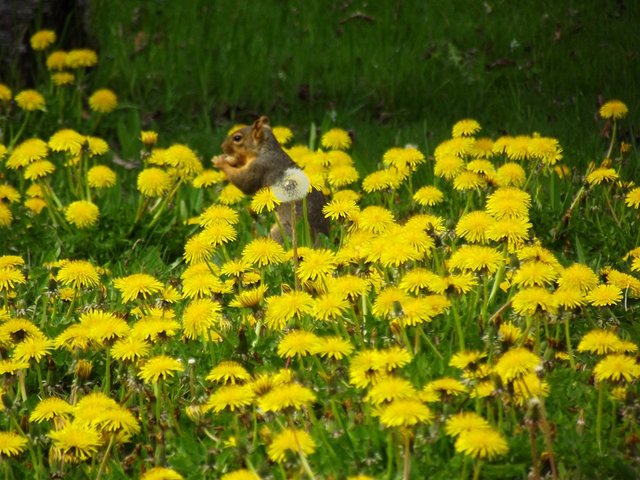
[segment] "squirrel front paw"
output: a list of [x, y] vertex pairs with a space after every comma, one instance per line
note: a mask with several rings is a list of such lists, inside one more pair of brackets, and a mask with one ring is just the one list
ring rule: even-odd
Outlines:
[[213, 164], [216, 168], [223, 169], [227, 166], [232, 165], [234, 159], [230, 156], [225, 154], [221, 155], [218, 155], [213, 157], [211, 160]]

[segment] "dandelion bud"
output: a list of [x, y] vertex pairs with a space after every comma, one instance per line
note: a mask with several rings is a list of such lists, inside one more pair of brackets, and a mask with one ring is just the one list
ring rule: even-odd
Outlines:
[[157, 142], [158, 136], [157, 132], [153, 131], [141, 131], [140, 138], [142, 142], [145, 146], [150, 147], [154, 146]]
[[85, 380], [89, 378], [92, 372], [93, 365], [90, 361], [83, 359], [77, 360], [76, 369], [76, 374], [80, 380]]
[[185, 408], [185, 412], [189, 419], [190, 419], [195, 422], [199, 422], [202, 418], [204, 413], [201, 405], [190, 405]]

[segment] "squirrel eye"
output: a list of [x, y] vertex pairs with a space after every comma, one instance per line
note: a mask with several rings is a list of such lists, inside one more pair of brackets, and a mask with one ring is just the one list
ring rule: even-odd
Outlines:
[[242, 136], [239, 134], [237, 134], [232, 137], [232, 138], [234, 142], [240, 142], [242, 140]]

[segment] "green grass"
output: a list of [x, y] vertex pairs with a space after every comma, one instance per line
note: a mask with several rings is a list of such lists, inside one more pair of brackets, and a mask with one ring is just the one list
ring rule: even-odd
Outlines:
[[[95, 83], [114, 88], [138, 113], [143, 126], [158, 128], [210, 155], [215, 152], [229, 122], [249, 121], [262, 112], [305, 133], [312, 122], [332, 121], [355, 130], [360, 141], [356, 146], [371, 165], [381, 149], [396, 142], [413, 141], [425, 146], [424, 125], [430, 137], [440, 138], [453, 122], [466, 116], [478, 117], [490, 134], [504, 130], [514, 133], [534, 131], [558, 136], [567, 149], [592, 147], [584, 142], [592, 137], [597, 99], [620, 97], [637, 112], [639, 60], [632, 41], [637, 13], [633, 9], [593, 2], [529, 2], [515, 7], [508, 2], [411, 2], [398, 4], [354, 2], [345, 7], [333, 2], [279, 2], [239, 3], [198, 1], [187, 4], [164, 2], [93, 2], [91, 9], [91, 31], [106, 61], [95, 74]], [[366, 125], [373, 125], [373, 137]]]

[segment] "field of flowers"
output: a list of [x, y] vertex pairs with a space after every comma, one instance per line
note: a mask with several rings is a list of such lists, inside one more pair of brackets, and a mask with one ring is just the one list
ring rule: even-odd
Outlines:
[[[44, 30], [31, 37], [45, 81], [35, 89], [17, 91], [0, 83], [0, 382], [1, 405], [0, 460], [4, 478], [280, 479], [563, 478], [633, 478], [640, 469], [638, 326], [635, 320], [640, 294], [640, 189], [625, 174], [639, 156], [632, 143], [620, 139], [619, 130], [629, 111], [621, 100], [606, 101], [597, 112], [609, 142], [584, 172], [574, 169], [558, 140], [531, 132], [488, 138], [477, 120], [461, 119], [430, 153], [412, 145], [388, 146], [376, 171], [362, 176], [349, 153], [352, 139], [345, 129], [331, 128], [300, 144], [287, 126], [273, 126], [273, 133], [316, 188], [328, 196], [323, 212], [332, 224], [330, 236], [313, 239], [300, 221], [296, 263], [290, 238], [279, 244], [269, 237], [279, 199], [270, 188], [248, 198], [194, 150], [152, 131], [129, 132], [140, 141], [140, 157], [131, 163], [117, 157], [117, 144], [93, 134], [121, 103], [108, 88], [91, 89], [84, 74], [100, 60], [95, 50], [55, 50], [56, 33]], [[586, 221], [596, 236], [612, 239], [613, 260], [593, 252], [572, 226]], [[560, 214], [536, 221], [549, 203]]]

